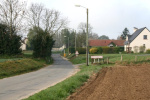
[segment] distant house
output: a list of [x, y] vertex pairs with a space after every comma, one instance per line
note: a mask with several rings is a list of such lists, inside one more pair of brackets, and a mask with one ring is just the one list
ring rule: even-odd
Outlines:
[[20, 49], [21, 47], [22, 50], [26, 50], [26, 46], [27, 42], [28, 39], [26, 38], [22, 41]]
[[139, 28], [141, 29], [135, 28], [134, 29], [134, 33], [132, 35], [128, 35], [126, 38], [126, 40], [124, 44], [125, 51], [128, 51], [126, 52], [130, 51], [139, 52], [140, 51], [140, 47], [142, 46], [145, 47], [145, 51], [146, 49], [150, 49], [150, 31], [145, 27], [143, 28]]
[[113, 47], [124, 47], [124, 44], [125, 40], [89, 40], [89, 46], [94, 47], [106, 47], [104, 46]]

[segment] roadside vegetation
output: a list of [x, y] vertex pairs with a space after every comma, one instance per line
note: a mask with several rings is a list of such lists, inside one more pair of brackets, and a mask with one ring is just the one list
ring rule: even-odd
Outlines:
[[[150, 55], [148, 54], [90, 54], [89, 57], [89, 62], [91, 62], [91, 56], [103, 56], [104, 57], [104, 61], [106, 61], [107, 58], [109, 58], [109, 62], [113, 64], [115, 64], [117, 62], [136, 62], [134, 63], [142, 62], [146, 62], [150, 60]], [[71, 57], [70, 61], [74, 64], [77, 64], [86, 63], [85, 60], [86, 62], [86, 58], [85, 54], [82, 54], [77, 57], [74, 56], [73, 60]], [[72, 55], [68, 56], [68, 59], [70, 56]], [[121, 57], [122, 55], [122, 59], [121, 61]]]
[[16, 60], [1, 62], [0, 65], [0, 79], [3, 78], [12, 76], [21, 74], [33, 71], [39, 69], [40, 69], [40, 68], [45, 66], [45, 61], [43, 60], [38, 60], [25, 58], [25, 59]]
[[0, 79], [13, 76], [29, 72], [34, 71], [46, 66], [47, 64], [51, 64], [52, 62], [52, 61], [49, 63], [45, 63], [47, 62], [43, 59], [39, 58], [33, 58], [32, 55], [32, 51], [23, 51], [23, 54], [19, 55], [12, 56], [8, 56], [6, 55], [0, 56]]
[[[24, 100], [63, 100], [65, 99], [73, 93], [79, 88], [86, 82], [87, 82], [90, 77], [95, 73], [99, 72], [100, 69], [104, 67], [114, 66], [116, 64], [114, 63], [126, 65], [129, 64], [134, 63], [134, 64], [146, 62], [150, 62], [150, 55], [144, 55], [134, 54], [90, 54], [90, 56], [97, 55], [102, 55], [104, 58], [105, 59], [109, 57], [110, 61], [110, 64], [102, 64], [104, 63], [98, 64], [93, 64], [93, 66], [90, 62], [89, 66], [86, 66], [86, 56], [85, 54], [81, 54], [77, 57], [76, 58], [74, 54], [72, 54], [66, 57], [74, 64], [83, 64], [79, 67], [80, 71], [73, 76], [67, 79], [62, 82], [59, 83], [54, 86], [47, 88], [47, 89], [40, 92]], [[137, 56], [137, 60], [135, 63], [135, 56]], [[122, 55], [123, 59], [121, 62], [121, 55]]]
[[78, 73], [71, 77], [67, 79], [60, 83], [56, 84], [56, 85], [46, 89], [47, 90], [44, 90], [34, 95], [29, 97], [29, 98], [23, 100], [63, 100], [65, 99], [70, 95], [76, 91], [76, 89], [77, 89], [85, 83], [89, 78], [92, 74], [97, 72], [103, 67], [105, 67], [109, 65], [104, 65], [106, 64], [99, 66], [95, 65], [91, 65], [87, 67], [86, 65], [82, 65], [78, 68], [80, 68], [80, 71]]

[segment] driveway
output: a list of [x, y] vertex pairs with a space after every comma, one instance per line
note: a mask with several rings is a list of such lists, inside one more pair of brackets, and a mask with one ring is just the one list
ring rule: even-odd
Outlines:
[[21, 75], [8, 78], [2, 79], [0, 81], [0, 100], [19, 100], [25, 98], [38, 92], [49, 87], [54, 85], [59, 82], [62, 81], [72, 75], [76, 72], [76, 68], [70, 62], [65, 60], [58, 54], [57, 54], [52, 55], [52, 56], [54, 60], [54, 64], [47, 67], [41, 69], [37, 71], [28, 73], [26, 74]]

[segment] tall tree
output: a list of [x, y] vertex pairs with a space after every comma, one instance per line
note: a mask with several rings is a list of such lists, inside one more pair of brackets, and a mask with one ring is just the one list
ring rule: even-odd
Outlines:
[[89, 39], [98, 39], [98, 37], [99, 37], [97, 33], [92, 33], [90, 34], [89, 35]]
[[[79, 32], [77, 38], [77, 46], [80, 47], [85, 47], [86, 45], [86, 33], [87, 35], [86, 30], [86, 25], [87, 27], [86, 23], [81, 22], [78, 26]], [[92, 28], [93, 29], [91, 25], [89, 23], [88, 28], [88, 35], [89, 39], [94, 39], [99, 37], [97, 37], [98, 35], [92, 32]]]
[[[63, 42], [65, 45], [67, 49], [68, 47], [68, 43], [69, 42], [69, 47], [70, 45], [70, 38], [71, 35], [69, 30], [67, 29], [63, 29], [61, 32], [62, 36], [61, 37], [63, 38], [64, 42]], [[69, 39], [69, 41], [68, 42], [68, 39]]]
[[129, 35], [129, 30], [126, 28], [125, 28], [122, 33], [121, 36], [122, 39], [125, 40], [127, 35]]
[[23, 22], [26, 9], [26, 2], [19, 2], [19, 0], [2, 0], [0, 4], [0, 21], [10, 27], [9, 28], [10, 32], [9, 30], [10, 35], [11, 35], [18, 32], [19, 31], [23, 28], [24, 22]]
[[21, 47], [21, 37], [15, 34], [10, 35], [9, 30], [9, 26], [8, 26], [4, 24], [0, 24], [0, 54], [9, 55], [20, 54], [21, 52], [20, 45]]
[[46, 8], [41, 4], [39, 4], [35, 3], [37, 4], [32, 4], [30, 8], [30, 11], [28, 13], [28, 18], [27, 16], [29, 24], [29, 25], [33, 27], [34, 26], [39, 27], [48, 32], [51, 34], [54, 34], [58, 32], [62, 27], [66, 26], [67, 22], [68, 22], [67, 19], [62, 17], [59, 11], [53, 10], [51, 10]]
[[[28, 23], [30, 27], [38, 27], [39, 30], [40, 28], [45, 32], [50, 34], [55, 40], [59, 39], [59, 35], [60, 37], [59, 33], [61, 29], [62, 28], [66, 26], [68, 21], [67, 20], [67, 19], [62, 17], [59, 11], [53, 10], [48, 9], [43, 6], [42, 4], [36, 4], [38, 3], [34, 4], [31, 5], [27, 15], [27, 19], [29, 23]], [[30, 38], [31, 37], [32, 39], [32, 35], [29, 34], [36, 34], [33, 32], [29, 32], [28, 38]], [[55, 47], [59, 47], [61, 44], [58, 43], [58, 41], [56, 41]]]
[[37, 27], [32, 28], [34, 29], [30, 29], [36, 33], [36, 34], [33, 39], [32, 41], [33, 45], [33, 56], [36, 57], [45, 58], [47, 62], [50, 62], [51, 55], [51, 51], [54, 44], [54, 41], [52, 37], [48, 32], [43, 30], [44, 29]]
[[100, 36], [98, 39], [100, 39], [104, 40], [109, 39], [109, 37], [105, 35]]

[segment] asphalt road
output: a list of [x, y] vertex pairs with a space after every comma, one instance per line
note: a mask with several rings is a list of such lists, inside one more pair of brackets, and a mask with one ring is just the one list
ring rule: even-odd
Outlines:
[[31, 95], [56, 84], [57, 83], [65, 79], [70, 76], [76, 72], [76, 68], [70, 62], [65, 60], [58, 54], [55, 54], [51, 56], [54, 58], [54, 64], [47, 67], [41, 69], [37, 71], [21, 75], [8, 78], [2, 79], [0, 81], [0, 100], [18, 100], [29, 97]]

